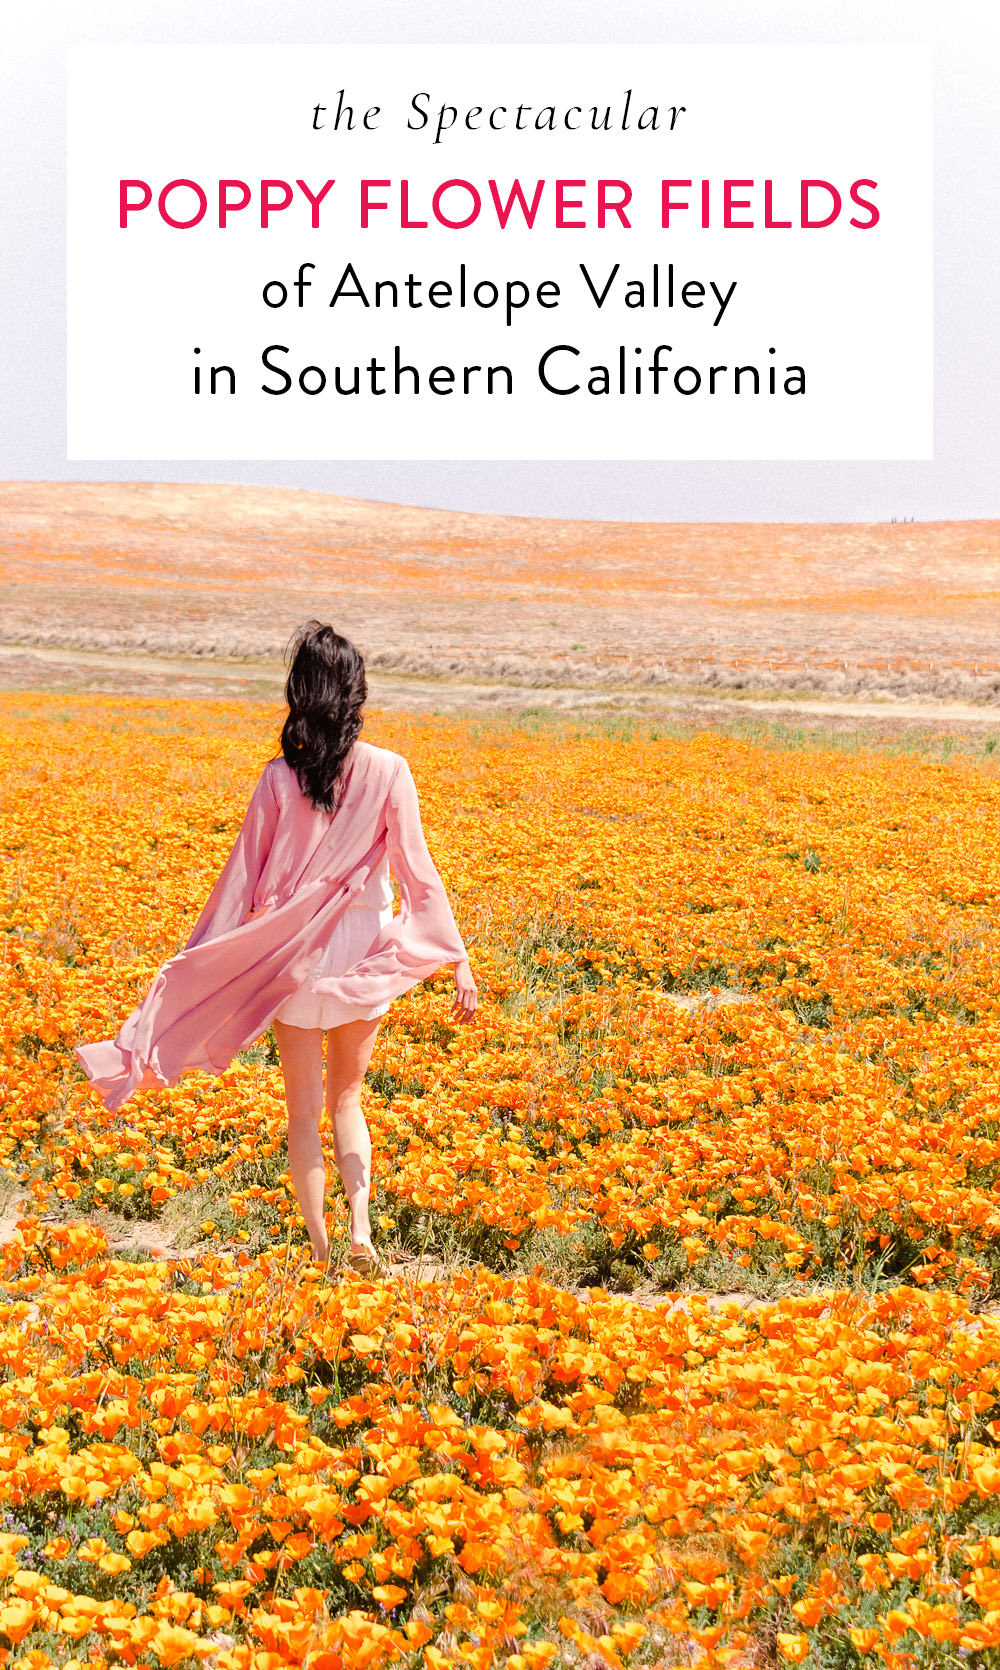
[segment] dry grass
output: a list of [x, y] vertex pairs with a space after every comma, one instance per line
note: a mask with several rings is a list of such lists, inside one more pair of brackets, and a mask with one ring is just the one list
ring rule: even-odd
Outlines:
[[[994, 630], [1000, 581], [1000, 522], [799, 525], [604, 523], [501, 517], [402, 507], [289, 490], [215, 485], [0, 483], [0, 545], [4, 560], [0, 643], [137, 657], [223, 659], [228, 688], [258, 694], [272, 680], [289, 631], [309, 613], [332, 619], [361, 645], [373, 670], [425, 679], [477, 679], [499, 686], [674, 689], [809, 696], [997, 703], [1000, 698], [1000, 659]], [[36, 663], [7, 657], [4, 682], [39, 682]]]

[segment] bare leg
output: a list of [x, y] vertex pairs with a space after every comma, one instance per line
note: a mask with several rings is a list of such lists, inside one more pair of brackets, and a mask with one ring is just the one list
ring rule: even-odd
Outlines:
[[273, 1026], [284, 1078], [288, 1120], [288, 1156], [294, 1191], [307, 1228], [315, 1258], [321, 1262], [326, 1260], [329, 1248], [325, 1219], [325, 1164], [319, 1130], [323, 1107], [322, 1034], [320, 1029], [297, 1028], [275, 1020]]
[[371, 1173], [371, 1146], [370, 1135], [361, 1107], [361, 1089], [381, 1022], [377, 1019], [372, 1021], [354, 1021], [329, 1030], [327, 1036], [326, 1105], [333, 1129], [335, 1154], [350, 1206], [352, 1252], [372, 1247], [369, 1205]]

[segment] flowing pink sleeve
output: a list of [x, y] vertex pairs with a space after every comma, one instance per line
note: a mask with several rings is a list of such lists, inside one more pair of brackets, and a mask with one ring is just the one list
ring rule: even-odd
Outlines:
[[269, 853], [278, 819], [278, 806], [270, 767], [265, 767], [252, 796], [240, 831], [234, 846], [185, 947], [189, 949], [240, 926], [252, 910], [255, 891]]
[[316, 979], [313, 990], [322, 994], [330, 993], [358, 1006], [373, 1006], [391, 1000], [443, 966], [466, 960], [467, 954], [442, 882], [427, 847], [422, 828], [416, 787], [408, 764], [401, 758], [390, 787], [386, 810], [388, 863], [400, 886], [400, 910], [382, 932], [371, 952], [344, 976]]
[[390, 868], [400, 884], [401, 906], [396, 925], [414, 954], [427, 953], [420, 960], [436, 957], [434, 968], [465, 959], [467, 952], [457, 928], [443, 884], [429, 853], [421, 824], [417, 791], [408, 763], [402, 758], [392, 786], [387, 807], [388, 857]]

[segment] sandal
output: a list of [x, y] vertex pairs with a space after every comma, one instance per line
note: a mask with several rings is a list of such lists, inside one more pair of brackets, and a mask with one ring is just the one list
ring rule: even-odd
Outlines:
[[352, 1252], [347, 1256], [346, 1263], [347, 1267], [361, 1275], [372, 1277], [388, 1275], [389, 1271], [386, 1263], [373, 1248], [365, 1248], [357, 1252]]

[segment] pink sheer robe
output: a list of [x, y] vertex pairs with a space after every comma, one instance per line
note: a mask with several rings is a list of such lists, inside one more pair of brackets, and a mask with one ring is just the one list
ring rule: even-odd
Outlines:
[[253, 794], [239, 836], [184, 949], [161, 969], [143, 1002], [124, 1023], [116, 1038], [79, 1046], [75, 1054], [108, 1108], [118, 1108], [139, 1088], [173, 1085], [184, 1071], [199, 1069], [219, 1074], [268, 1028], [285, 1000], [311, 979], [331, 931], [384, 855], [400, 886], [400, 910], [381, 930], [369, 953], [344, 975], [316, 978], [313, 989], [371, 1009], [392, 1000], [444, 965], [465, 959], [466, 951], [422, 832], [416, 788], [408, 765], [401, 755], [358, 741], [346, 761], [341, 804], [333, 815], [314, 809], [283, 757], [268, 762]]

